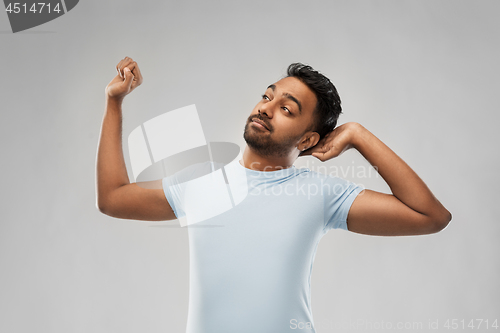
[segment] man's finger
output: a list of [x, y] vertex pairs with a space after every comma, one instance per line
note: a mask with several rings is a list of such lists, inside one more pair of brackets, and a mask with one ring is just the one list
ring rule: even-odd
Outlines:
[[137, 62], [133, 61], [132, 61], [125, 66], [128, 67], [134, 75], [134, 81], [138, 82], [137, 83], [137, 84], [141, 84], [142, 82], [142, 75], [141, 73], [138, 65]]
[[122, 69], [123, 62], [127, 59], [123, 59], [117, 64], [116, 68], [120, 77], [123, 78], [123, 74]]
[[129, 60], [131, 61], [129, 61], [123, 65], [125, 66], [123, 67], [128, 67], [133, 74], [135, 75], [135, 72], [137, 65], [135, 61]]
[[137, 63], [135, 62], [134, 61], [135, 65], [135, 70], [133, 72], [135, 76], [137, 82], [140, 84], [144, 81], [143, 80], [142, 74]]
[[316, 152], [312, 154], [312, 156], [317, 158], [322, 161], [324, 161], [325, 155], [325, 153]]
[[131, 66], [131, 63], [134, 62], [130, 59], [124, 59], [120, 66], [120, 73], [121, 71], [123, 77], [124, 73], [124, 70], [127, 66], [132, 72], [132, 70], [134, 66]]
[[316, 152], [322, 152], [324, 147], [322, 145], [318, 143], [318, 144], [302, 152], [302, 155], [311, 155]]
[[123, 85], [124, 83], [129, 90], [132, 83], [134, 76], [128, 67], [125, 67], [124, 69], [124, 73], [125, 79], [123, 83]]
[[134, 62], [131, 58], [127, 57], [125, 57], [117, 66], [118, 69], [122, 78], [124, 77], [124, 72], [123, 72], [125, 67], [128, 67], [132, 70], [134, 66], [128, 66], [133, 62]]

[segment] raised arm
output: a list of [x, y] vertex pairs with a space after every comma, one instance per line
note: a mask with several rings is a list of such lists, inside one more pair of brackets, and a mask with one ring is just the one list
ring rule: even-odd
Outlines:
[[403, 235], [415, 235], [435, 233], [445, 228], [452, 218], [451, 213], [441, 204], [422, 180], [406, 163], [379, 139], [360, 124], [356, 123], [347, 123], [338, 127], [319, 143], [311, 153], [314, 156], [323, 161], [337, 156], [347, 149], [355, 148], [375, 167], [389, 186], [393, 194], [386, 194], [366, 189], [359, 194], [352, 204], [347, 218], [348, 230], [361, 234], [390, 236]]
[[125, 96], [142, 83], [143, 79], [138, 66], [131, 58], [125, 57], [116, 67], [118, 74], [106, 87], [106, 102], [97, 154], [96, 169], [96, 205], [101, 212], [114, 217], [127, 219], [148, 220], [155, 221], [176, 219], [174, 213], [165, 197], [160, 181], [143, 183], [140, 187], [137, 183], [130, 183], [127, 172], [122, 149], [122, 102]]

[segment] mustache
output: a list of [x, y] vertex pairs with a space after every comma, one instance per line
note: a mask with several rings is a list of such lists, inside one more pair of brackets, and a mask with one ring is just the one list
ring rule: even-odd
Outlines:
[[271, 126], [268, 123], [268, 122], [263, 119], [260, 115], [255, 115], [257, 116], [254, 116], [249, 119], [250, 121], [250, 122], [254, 120], [252, 119], [258, 119], [262, 121], [269, 130], [272, 130]]

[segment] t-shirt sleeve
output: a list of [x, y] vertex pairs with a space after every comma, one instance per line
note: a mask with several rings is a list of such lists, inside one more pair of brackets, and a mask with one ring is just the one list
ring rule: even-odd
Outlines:
[[162, 183], [163, 189], [165, 196], [175, 215], [178, 218], [184, 217], [185, 213], [183, 207], [181, 197], [181, 186], [177, 178], [176, 174], [169, 176], [162, 179]]
[[184, 195], [185, 183], [211, 172], [211, 162], [204, 162], [191, 165], [173, 174], [162, 179], [162, 185], [165, 196], [175, 214], [178, 219], [186, 216], [184, 208]]
[[364, 187], [347, 180], [337, 177], [328, 176], [325, 179], [323, 186], [324, 208], [325, 215], [324, 216], [326, 225], [325, 228], [327, 231], [331, 229], [342, 229], [347, 230], [347, 218], [349, 210], [353, 202], [359, 193], [364, 190]]

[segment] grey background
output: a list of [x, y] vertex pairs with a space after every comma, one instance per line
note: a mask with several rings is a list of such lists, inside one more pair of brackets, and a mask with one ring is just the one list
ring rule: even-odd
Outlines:
[[[320, 242], [312, 275], [312, 307], [315, 321], [325, 326], [364, 322], [379, 325], [421, 322], [420, 332], [433, 331], [427, 323], [438, 321], [440, 332], [446, 320], [488, 319], [490, 323], [499, 317], [498, 172], [498, 93], [500, 86], [499, 1], [349, 1], [82, 1], [67, 15], [22, 33], [12, 34], [5, 12], [0, 13], [1, 76], [0, 89], [2, 171], [0, 225], [0, 332], [181, 332], [185, 329], [188, 301], [188, 241], [186, 229], [176, 228], [176, 222], [150, 222], [114, 219], [100, 213], [95, 207], [95, 160], [104, 106], [104, 88], [116, 74], [115, 65], [127, 55], [139, 63], [145, 82], [125, 99], [123, 124], [125, 159], [130, 167], [125, 140], [131, 130], [155, 116], [189, 104], [196, 104], [208, 141], [234, 142], [244, 148], [243, 131], [245, 121], [267, 85], [278, 80], [292, 61], [306, 62], [330, 77], [341, 94], [344, 110], [339, 122], [359, 121], [407, 162], [454, 216], [446, 230], [432, 235], [404, 237], [374, 237], [338, 230], [329, 232]], [[369, 165], [357, 151], [352, 150], [325, 165], [344, 168]], [[380, 177], [360, 178], [350, 173], [343, 177], [385, 193], [390, 189]], [[312, 156], [297, 159], [295, 166], [314, 165]], [[344, 329], [318, 328], [318, 332], [351, 331], [352, 325]], [[357, 331], [382, 331], [362, 325]]]

